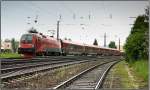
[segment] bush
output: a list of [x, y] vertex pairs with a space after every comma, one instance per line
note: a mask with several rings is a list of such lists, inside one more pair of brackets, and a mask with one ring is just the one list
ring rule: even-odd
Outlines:
[[142, 59], [144, 59], [148, 60], [148, 34], [149, 36], [148, 32], [149, 34], [148, 28], [149, 30], [148, 23], [149, 22], [145, 22], [146, 18], [146, 16], [144, 15], [140, 16], [138, 16], [131, 31], [129, 36], [128, 37], [124, 46], [125, 51], [127, 60], [126, 61], [134, 60], [134, 61]]
[[138, 61], [130, 63], [130, 65], [134, 70], [137, 76], [143, 79], [143, 80], [148, 82], [148, 60], [138, 60]]

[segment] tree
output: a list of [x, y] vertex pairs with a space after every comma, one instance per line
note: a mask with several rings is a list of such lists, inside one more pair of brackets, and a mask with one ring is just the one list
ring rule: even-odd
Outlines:
[[149, 21], [148, 23], [149, 17], [148, 18], [149, 14], [148, 16], [149, 13], [147, 9], [146, 10], [146, 14], [138, 16], [136, 19], [129, 35], [124, 46], [125, 51], [126, 55], [126, 60], [129, 61], [134, 61], [142, 59], [147, 59], [148, 61], [148, 55], [149, 51], [148, 53], [149, 33], [148, 35], [149, 31]]
[[99, 46], [98, 45], [98, 43], [96, 39], [95, 38], [93, 45]]
[[15, 44], [15, 53], [18, 49], [19, 45], [19, 41], [16, 41]]
[[15, 54], [16, 51], [16, 47], [15, 40], [13, 37], [11, 41], [12, 50]]
[[65, 40], [67, 40], [66, 36], [64, 39]]
[[114, 41], [110, 41], [109, 46], [109, 48], [117, 48]]
[[2, 40], [0, 38], [0, 54], [2, 51]]
[[16, 53], [17, 49], [18, 49], [19, 43], [17, 40], [16, 42], [14, 38], [12, 38], [11, 43], [13, 53]]
[[72, 41], [70, 38], [67, 40]]
[[2, 46], [2, 40], [0, 38], [0, 46]]

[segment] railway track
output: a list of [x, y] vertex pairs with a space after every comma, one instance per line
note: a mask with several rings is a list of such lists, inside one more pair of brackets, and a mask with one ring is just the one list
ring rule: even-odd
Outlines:
[[10, 80], [18, 78], [22, 76], [23, 76], [27, 75], [25, 76], [31, 75], [36, 73], [40, 73], [51, 70], [59, 68], [66, 66], [72, 65], [75, 64], [84, 63], [89, 61], [77, 61], [75, 62], [71, 62], [58, 64], [47, 66], [36, 67], [34, 68], [24, 69], [17, 71], [12, 72], [3, 74], [1, 74], [1, 78], [2, 82], [6, 82]]
[[[82, 63], [90, 61], [92, 61], [96, 58], [93, 59], [93, 57], [83, 57], [78, 58], [68, 57], [70, 58], [66, 57], [61, 58], [63, 59], [59, 58], [51, 58], [51, 60], [48, 58], [44, 59], [44, 57], [41, 61], [38, 57], [38, 60], [34, 59], [30, 60], [32, 61], [28, 60], [19, 60], [21, 61], [15, 60], [10, 60], [12, 61], [6, 60], [4, 60], [0, 63], [2, 63], [1, 76], [2, 81], [8, 81], [10, 79], [24, 75], [28, 75], [30, 74], [44, 71], [58, 68], [65, 66], [71, 65], [74, 64]], [[105, 57], [97, 57], [102, 59]], [[6, 62], [10, 62], [6, 64], [5, 64]]]
[[[84, 60], [82, 59], [89, 60], [90, 60], [94, 57], [88, 57], [84, 58], [86, 57], [80, 58], [77, 59], [77, 58], [70, 57], [72, 58], [68, 57], [65, 57], [61, 58], [63, 57], [57, 58], [59, 57], [55, 58], [57, 57], [53, 58], [34, 58], [30, 60], [31, 59], [27, 60], [29, 59], [14, 60], [16, 59], [12, 60], [8, 59], [2, 59], [1, 62], [1, 72], [2, 74], [6, 72], [6, 71], [10, 71], [11, 70], [12, 71], [14, 69], [18, 69], [16, 70], [20, 69], [30, 67], [38, 66], [52, 64], [59, 63], [63, 62], [61, 63], [65, 62], [74, 61]], [[102, 59], [102, 58], [103, 57], [99, 58]]]
[[[76, 57], [77, 58], [71, 57], [67, 57], [69, 56], [65, 57], [60, 56], [58, 57], [44, 57], [46, 58], [42, 57], [35, 58], [29, 59], [0, 59], [1, 61], [1, 69], [12, 68], [16, 67], [20, 67], [24, 66], [31, 65], [39, 63], [40, 63], [44, 62], [42, 63], [49, 62], [55, 62], [53, 61], [58, 62], [64, 60], [62, 61], [66, 60], [64, 61], [70, 60], [74, 61], [73, 60], [75, 61], [76, 59], [76, 61], [86, 59], [84, 60], [89, 60], [93, 58], [96, 58], [94, 57], [81, 57], [83, 58], [79, 57], [80, 58]], [[102, 58], [104, 57], [99, 57]], [[2, 72], [3, 74], [3, 71]]]
[[74, 60], [66, 60], [64, 61], [55, 61], [47, 62], [37, 63], [23, 64], [24, 65], [20, 64], [12, 67], [2, 68], [1, 70], [1, 74], [8, 73], [16, 71], [23, 69], [26, 69], [31, 68], [44, 66], [57, 64], [62, 63], [74, 62]]
[[[1, 63], [1, 72], [2, 74], [5, 73], [12, 71], [14, 71], [22, 69], [35, 67], [45, 65], [55, 64], [60, 63], [70, 62], [83, 60], [85, 59], [86, 60], [91, 60], [94, 58], [92, 57], [87, 57], [89, 58], [85, 57], [87, 58], [83, 57], [85, 58], [75, 58], [77, 59], [73, 58], [56, 58], [58, 59], [54, 58], [49, 59], [51, 58], [40, 59], [40, 58], [35, 59], [35, 58], [31, 60], [2, 60]], [[103, 59], [103, 57], [99, 57], [99, 59]]]
[[93, 66], [94, 67], [89, 68], [78, 74], [65, 81], [58, 85], [53, 88], [54, 89], [97, 89], [101, 88], [101, 87], [103, 83], [103, 81], [106, 75], [109, 70], [114, 64], [118, 62], [119, 61], [110, 61], [112, 62], [107, 62]]
[[[55, 56], [50, 56], [48, 57], [40, 57], [25, 59], [21, 59], [15, 58], [17, 59], [14, 58], [10, 59], [12, 58], [6, 59], [1, 59], [1, 65], [7, 65], [18, 64], [25, 63], [38, 62], [42, 62], [54, 60], [67, 59], [74, 59], [74, 57], [65, 57], [61, 56], [53, 57]], [[87, 58], [87, 57], [83, 57], [83, 58]], [[91, 57], [89, 57], [89, 58], [93, 58]]]
[[[3, 62], [1, 72], [2, 72], [1, 77], [2, 84], [3, 83], [8, 83], [12, 80], [19, 78], [23, 76], [24, 77], [32, 77], [32, 75], [39, 73], [44, 73], [42, 72], [46, 73], [48, 71], [59, 68], [66, 66], [82, 63], [93, 61], [102, 60], [103, 63], [106, 60], [110, 61], [113, 60], [112, 57], [97, 57], [93, 56], [91, 57], [76, 57], [78, 58], [72, 57], [65, 57], [61, 58], [57, 57], [51, 58], [39, 58], [35, 59], [35, 58], [30, 61], [31, 60], [21, 60], [19, 61], [15, 60], [11, 60], [10, 62], [8, 61], [10, 60], [4, 60], [3, 59], [2, 64]], [[5, 64], [6, 62], [9, 62], [9, 63], [10, 64]], [[116, 58], [115, 59], [116, 61]], [[4, 66], [6, 67], [3, 67]]]

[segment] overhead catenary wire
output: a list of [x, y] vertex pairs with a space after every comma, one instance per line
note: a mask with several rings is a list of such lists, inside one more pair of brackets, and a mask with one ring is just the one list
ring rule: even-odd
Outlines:
[[56, 16], [56, 15], [48, 10], [45, 9], [40, 7], [39, 6], [32, 2], [29, 3], [34, 6], [36, 8], [40, 10], [45, 12], [46, 13], [51, 16]]
[[[48, 11], [49, 10], [45, 10], [45, 9], [40, 7], [35, 4], [36, 3], [31, 2], [32, 6], [33, 6], [38, 9], [43, 11], [44, 9], [45, 13], [47, 13], [49, 15], [53, 16], [57, 16], [53, 13]], [[62, 20], [62, 14], [59, 14], [58, 20]], [[74, 24], [63, 24], [64, 25], [76, 25]], [[57, 24], [52, 24], [55, 25]], [[42, 25], [42, 24], [41, 23], [41, 25]], [[62, 24], [61, 24], [61, 25], [62, 25]]]
[[65, 5], [65, 3], [59, 4], [61, 3], [58, 4], [62, 6], [62, 4], [64, 5], [63, 6], [67, 11], [71, 13], [72, 16], [73, 14], [73, 19], [75, 20], [76, 19], [76, 15], [74, 11], [70, 8], [68, 7], [70, 6]]
[[[45, 9], [45, 8], [41, 8], [41, 7], [39, 7], [37, 4], [32, 2], [30, 3], [32, 6], [33, 7], [37, 9], [37, 11], [44, 11], [44, 13], [46, 13], [47, 15], [53, 16], [53, 17], [56, 16], [55, 14]], [[65, 4], [63, 5], [73, 15], [73, 19], [76, 19], [76, 15], [73, 10], [70, 9], [68, 6], [66, 6]], [[81, 27], [83, 31], [85, 29], [85, 26], [88, 26], [88, 24], [84, 24], [84, 23], [83, 24], [81, 23], [81, 24], [79, 24]], [[59, 14], [59, 17], [57, 16], [60, 21], [62, 19], [62, 14]], [[87, 15], [89, 20], [91, 19], [91, 12], [89, 12], [89, 15]], [[61, 25], [67, 25], [68, 26], [68, 25], [77, 25], [77, 24], [61, 24]], [[40, 25], [43, 25], [43, 24], [40, 24]], [[56, 24], [53, 24], [53, 25], [56, 25]], [[81, 24], [82, 24], [82, 25]], [[84, 27], [83, 27], [84, 26]]]
[[[41, 7], [39, 7], [36, 3], [30, 2], [31, 6], [32, 6], [30, 9], [32, 9], [33, 11], [36, 11], [37, 14], [39, 11], [43, 11], [44, 13], [47, 14], [48, 16], [56, 17], [56, 14], [54, 14], [53, 12], [51, 12], [49, 10], [46, 10], [45, 8], [41, 8]], [[46, 25], [46, 26], [50, 24], [47, 24], [47, 25], [46, 24], [40, 24], [38, 23], [38, 16], [40, 16], [38, 14], [36, 16], [35, 20], [34, 20], [34, 24], [36, 24], [36, 26], [38, 25], [39, 26], [40, 25], [40, 26]], [[61, 19], [61, 15], [60, 14], [58, 18]], [[27, 23], [27, 24], [31, 24], [31, 23]], [[35, 9], [32, 8], [33, 6]], [[28, 18], [29, 19], [32, 17]], [[37, 9], [35, 10], [35, 9]], [[54, 25], [54, 24], [53, 24]], [[56, 25], [56, 24], [55, 24]], [[35, 25], [34, 25], [35, 26]]]

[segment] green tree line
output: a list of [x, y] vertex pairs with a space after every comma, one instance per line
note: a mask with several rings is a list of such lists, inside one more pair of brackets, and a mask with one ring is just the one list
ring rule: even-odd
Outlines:
[[126, 59], [129, 63], [131, 61], [135, 61], [139, 60], [144, 59], [148, 60], [148, 52], [149, 54], [148, 48], [149, 44], [148, 46], [149, 40], [149, 21], [148, 23], [149, 19], [149, 8], [145, 9], [145, 14], [141, 15], [138, 16], [135, 21], [132, 28], [131, 27], [131, 31], [129, 35], [126, 40], [126, 42], [124, 46], [125, 53], [126, 57]]
[[11, 41], [12, 48], [12, 52], [15, 53], [16, 53], [19, 45], [19, 43], [20, 42], [16, 41], [13, 37]]
[[117, 46], [116, 46], [114, 41], [110, 41], [109, 46], [108, 44], [109, 48], [115, 48], [116, 50]]

